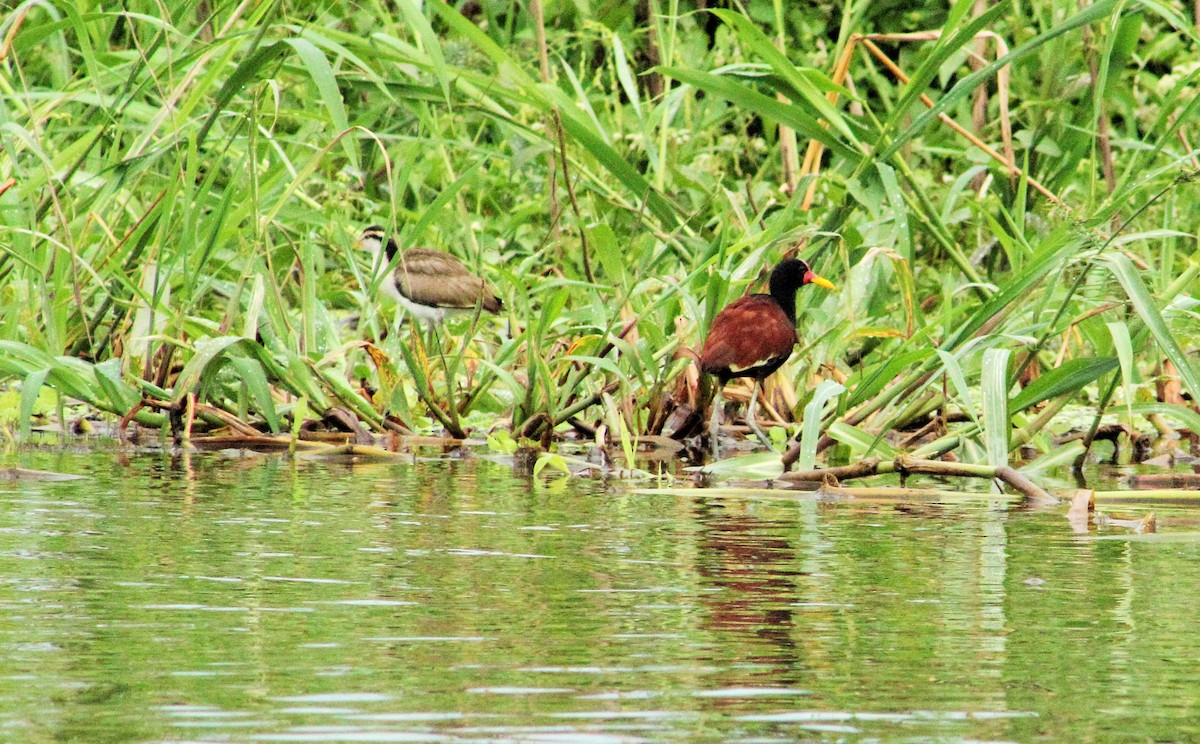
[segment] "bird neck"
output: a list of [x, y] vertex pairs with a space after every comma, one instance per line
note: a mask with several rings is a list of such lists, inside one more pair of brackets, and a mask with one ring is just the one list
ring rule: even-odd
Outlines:
[[368, 239], [364, 239], [361, 244], [372, 256], [376, 278], [386, 277], [389, 273], [388, 268], [398, 252], [398, 247], [394, 240], [389, 237], [385, 242], [373, 236]]
[[781, 308], [790, 322], [795, 325], [796, 295], [799, 285], [773, 274], [771, 278], [769, 291], [771, 296]]
[[398, 252], [398, 247], [393, 238], [389, 236], [384, 246], [384, 252], [386, 263], [390, 263], [395, 257]]

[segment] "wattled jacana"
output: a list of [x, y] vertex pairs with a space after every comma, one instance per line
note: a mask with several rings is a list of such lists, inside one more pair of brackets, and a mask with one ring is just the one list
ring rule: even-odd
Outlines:
[[753, 377], [754, 387], [747, 415], [747, 422], [760, 439], [770, 447], [770, 441], [755, 422], [758, 389], [762, 381], [772, 374], [791, 356], [796, 340], [796, 292], [802, 286], [810, 283], [832, 290], [836, 287], [828, 280], [815, 274], [804, 260], [786, 259], [778, 264], [770, 275], [769, 294], [753, 294], [738, 299], [720, 311], [714, 319], [700, 355], [701, 370], [718, 378], [719, 385], [710, 425], [710, 436], [715, 460], [718, 456], [717, 428], [723, 388], [734, 377]]
[[[377, 278], [384, 294], [395, 300], [407, 309], [418, 319], [431, 324], [438, 324], [444, 321], [448, 310], [471, 310], [478, 306], [491, 313], [498, 313], [503, 307], [503, 303], [486, 281], [470, 273], [460, 260], [445, 252], [428, 249], [409, 249], [400, 253], [396, 243], [380, 225], [372, 225], [364, 230], [355, 245], [372, 253]], [[399, 252], [400, 257], [390, 276], [385, 274]]]

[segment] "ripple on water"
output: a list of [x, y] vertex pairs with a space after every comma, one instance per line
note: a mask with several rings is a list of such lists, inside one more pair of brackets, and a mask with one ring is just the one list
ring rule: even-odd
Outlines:
[[341, 727], [302, 727], [280, 733], [260, 734], [249, 737], [253, 741], [276, 742], [319, 742], [426, 743], [453, 742], [455, 738], [447, 735], [418, 732], [377, 731]]
[[889, 713], [804, 710], [764, 714], [751, 714], [736, 716], [734, 720], [745, 721], [795, 723], [837, 721], [850, 721], [904, 723], [979, 720], [997, 720], [1036, 717], [1037, 712], [1007, 711], [914, 711], [904, 713]]
[[161, 611], [179, 611], [190, 612], [194, 611], [213, 612], [248, 612], [250, 608], [243, 606], [214, 606], [191, 603], [178, 603], [174, 604], [146, 604], [138, 606], [137, 609]]
[[665, 693], [652, 690], [632, 690], [630, 691], [614, 691], [581, 695], [577, 696], [577, 699], [584, 700], [629, 700], [652, 699], [660, 697]]
[[[1079, 740], [1112, 731], [1147, 740], [1198, 740], [1195, 604], [1186, 588], [1200, 584], [1200, 541], [1191, 533], [1139, 538], [1109, 529], [1074, 538], [1062, 513], [915, 501], [903, 505], [612, 496], [608, 486], [579, 479], [556, 482], [554, 491], [489, 462], [418, 463], [371, 469], [303, 465], [275, 456], [237, 467], [201, 455], [180, 459], [155, 455], [93, 465], [92, 480], [53, 493], [71, 509], [43, 500], [0, 508], [0, 649], [6, 651], [3, 736], [52, 731], [77, 741], [160, 738], [235, 741], [605, 744], [706, 741], [770, 744], [808, 739]], [[1172, 533], [1170, 509], [1162, 509], [1159, 526]]]
[[492, 641], [498, 640], [494, 637], [478, 636], [396, 636], [392, 637], [367, 637], [362, 640], [373, 642], [396, 643], [454, 643], [458, 642], [473, 643]]
[[421, 712], [365, 714], [357, 713], [346, 717], [356, 720], [387, 723], [402, 722], [435, 722], [461, 720], [468, 718], [489, 717], [485, 714], [468, 714], [457, 712]]
[[497, 686], [495, 687], [482, 687], [468, 688], [466, 692], [472, 694], [505, 695], [543, 695], [572, 693], [576, 691], [571, 688], [537, 687]]
[[370, 607], [391, 607], [416, 606], [421, 603], [411, 601], [379, 599], [373, 598], [364, 598], [362, 599], [350, 599], [319, 601], [311, 602], [315, 604], [337, 605]]
[[811, 691], [791, 688], [745, 687], [731, 688], [695, 691], [691, 694], [695, 697], [710, 698], [736, 698], [793, 696], [810, 695]]
[[275, 697], [271, 699], [279, 702], [292, 703], [364, 703], [385, 702], [393, 699], [392, 695], [380, 693], [366, 692], [342, 692], [340, 693], [316, 693], [312, 694]]

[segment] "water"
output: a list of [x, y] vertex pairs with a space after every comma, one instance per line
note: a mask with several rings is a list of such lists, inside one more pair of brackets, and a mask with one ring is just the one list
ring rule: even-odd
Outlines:
[[[0, 741], [551, 742], [1027, 741], [1176, 740], [1200, 737], [1200, 670], [1195, 619], [1200, 613], [1200, 537], [1187, 507], [1158, 507], [1160, 534], [1140, 536], [1119, 528], [1075, 536], [1061, 510], [1021, 511], [994, 497], [966, 494], [939, 502], [877, 503], [644, 494], [587, 480], [528, 480], [504, 464], [476, 458], [351, 467], [275, 456], [168, 455], [45, 450], [6, 455], [3, 464], [84, 474], [84, 481], [0, 482]], [[1145, 507], [1116, 508], [1137, 517]]]

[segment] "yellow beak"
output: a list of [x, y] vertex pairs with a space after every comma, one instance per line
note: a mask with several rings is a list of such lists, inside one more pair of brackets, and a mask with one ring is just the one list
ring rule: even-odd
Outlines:
[[836, 286], [829, 280], [810, 272], [809, 281], [810, 283], [815, 284], [828, 290], [837, 290]]

